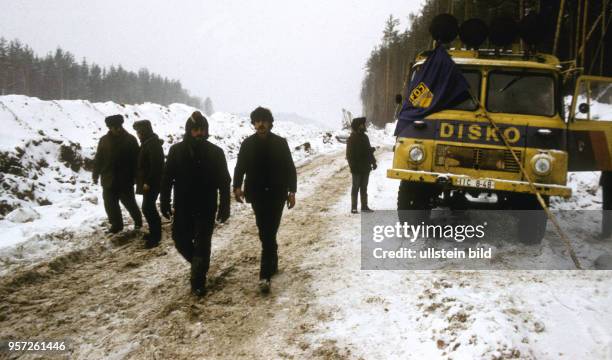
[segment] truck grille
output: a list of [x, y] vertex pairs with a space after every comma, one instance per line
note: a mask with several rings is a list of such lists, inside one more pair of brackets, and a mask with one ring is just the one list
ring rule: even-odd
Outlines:
[[[516, 173], [520, 172], [520, 168], [514, 159], [510, 150], [504, 149], [496, 149], [469, 147], [464, 147], [448, 145], [437, 145], [435, 162], [436, 166], [440, 166], [449, 169], [454, 167], [462, 168], [466, 168], [478, 170], [485, 170], [502, 171]], [[520, 150], [513, 150], [520, 161], [522, 154]]]

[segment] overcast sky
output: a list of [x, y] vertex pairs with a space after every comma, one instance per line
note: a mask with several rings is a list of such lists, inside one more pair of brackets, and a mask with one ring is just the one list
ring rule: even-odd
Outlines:
[[360, 90], [366, 60], [373, 47], [379, 43], [386, 18], [391, 14], [402, 20], [402, 29], [408, 26], [408, 15], [421, 9], [422, 0], [311, 0], [307, 1], [279, 0], [185, 0], [181, 1], [107, 0], [37, 0], [2, 0], [0, 15], [0, 36], [10, 39], [18, 38], [42, 56], [59, 46], [73, 53], [78, 59], [85, 57], [91, 62], [106, 66], [121, 64], [125, 69], [136, 71], [142, 67], [180, 81], [194, 95], [212, 98], [216, 111], [249, 112], [258, 105], [270, 107], [273, 112], [292, 112], [324, 122], [337, 123], [341, 116], [341, 108], [346, 108], [357, 114], [361, 113]]

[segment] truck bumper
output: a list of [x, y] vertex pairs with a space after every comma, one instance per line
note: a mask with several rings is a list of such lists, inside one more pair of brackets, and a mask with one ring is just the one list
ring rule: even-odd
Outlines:
[[[528, 182], [487, 178], [474, 178], [464, 175], [419, 171], [399, 169], [387, 169], [387, 178], [403, 180], [408, 181], [435, 184], [447, 189], [478, 189], [484, 192], [489, 191], [498, 191], [528, 193], [534, 193]], [[572, 192], [571, 188], [562, 185], [534, 183], [534, 186], [541, 195], [552, 196], [558, 196], [568, 198], [571, 196]]]

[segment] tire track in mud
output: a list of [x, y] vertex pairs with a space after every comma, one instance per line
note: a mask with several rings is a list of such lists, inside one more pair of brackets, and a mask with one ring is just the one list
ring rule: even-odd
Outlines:
[[311, 329], [300, 318], [318, 316], [309, 312], [311, 276], [304, 261], [321, 249], [317, 243], [330, 225], [324, 214], [341, 196], [345, 196], [349, 177], [343, 153], [319, 156], [298, 170], [299, 181], [315, 187], [306, 191], [293, 210], [285, 210], [279, 234], [280, 273], [272, 279], [272, 294], [261, 296], [257, 289], [260, 246], [251, 206], [234, 206], [230, 222], [219, 227], [213, 236], [213, 252], [208, 282], [209, 294], [203, 299], [196, 299], [189, 294], [189, 267], [173, 248], [168, 223], [164, 227], [164, 239], [161, 246], [153, 250], [144, 250], [139, 242], [126, 240], [124, 245], [109, 248], [108, 244], [100, 243], [0, 279], [0, 339], [67, 339], [72, 341], [73, 358], [117, 357], [144, 358], [222, 357], [267, 358], [290, 357], [311, 352], [310, 345], [300, 338]]

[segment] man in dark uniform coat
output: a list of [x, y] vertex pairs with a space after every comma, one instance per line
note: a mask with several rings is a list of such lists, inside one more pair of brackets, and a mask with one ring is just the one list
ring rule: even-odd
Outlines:
[[174, 187], [174, 212], [172, 234], [177, 249], [184, 258], [191, 263], [191, 288], [194, 295], [201, 296], [206, 295], [206, 275], [210, 265], [211, 241], [215, 223], [215, 215], [220, 222], [225, 222], [230, 216], [230, 178], [224, 153], [222, 149], [208, 141], [208, 120], [197, 110], [186, 121], [184, 140], [170, 148], [162, 178], [161, 199], [162, 214], [167, 218], [171, 217], [170, 191]]
[[354, 118], [351, 123], [352, 131], [347, 141], [346, 156], [350, 169], [352, 177], [351, 202], [351, 213], [357, 213], [357, 200], [359, 193], [361, 200], [361, 210], [364, 212], [372, 212], [368, 205], [368, 200], [367, 189], [370, 171], [376, 169], [377, 165], [373, 154], [374, 150], [371, 146], [368, 137], [365, 133], [366, 129], [365, 125], [366, 121], [366, 117]]
[[[273, 125], [273, 116], [269, 109], [259, 107], [250, 114], [251, 122], [255, 128], [256, 133], [245, 139], [241, 145], [234, 173], [234, 194], [237, 201], [242, 203], [245, 196], [247, 202], [251, 203], [254, 211], [259, 232], [259, 237], [262, 245], [259, 288], [264, 294], [270, 291], [270, 277], [278, 271], [277, 236], [285, 202], [290, 210], [295, 204], [295, 194], [297, 186], [297, 175], [287, 141], [283, 138], [270, 132]], [[244, 193], [241, 185], [246, 174]]]
[[161, 237], [161, 219], [156, 206], [156, 202], [160, 191], [162, 174], [164, 163], [164, 155], [162, 146], [163, 142], [153, 131], [151, 124], [149, 120], [141, 120], [134, 123], [133, 127], [136, 131], [141, 144], [137, 165], [136, 180], [136, 193], [143, 195], [142, 207], [142, 211], [149, 226], [149, 233], [144, 235], [146, 249], [155, 247], [160, 243]]
[[105, 122], [109, 130], [99, 141], [94, 161], [94, 167], [92, 175], [93, 181], [96, 185], [100, 177], [103, 190], [104, 205], [111, 226], [109, 233], [119, 233], [123, 228], [123, 221], [119, 201], [125, 206], [133, 219], [135, 228], [139, 229], [142, 225], [142, 217], [136, 201], [134, 191], [135, 173], [139, 150], [138, 143], [134, 136], [126, 132], [123, 126], [123, 115], [114, 115], [105, 118]]

